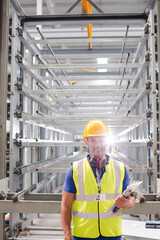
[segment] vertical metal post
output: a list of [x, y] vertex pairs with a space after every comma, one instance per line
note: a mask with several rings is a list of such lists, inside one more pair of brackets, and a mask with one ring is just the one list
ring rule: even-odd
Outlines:
[[[159, 56], [160, 53], [160, 0], [157, 0], [157, 38], [158, 42], [157, 40], [158, 48], [158, 55], [159, 57], [160, 55]], [[158, 57], [158, 66], [160, 72], [160, 58]], [[160, 74], [159, 76], [159, 85], [160, 83]]]
[[4, 214], [2, 213], [0, 213], [0, 239], [4, 240], [5, 238], [5, 220], [4, 222], [5, 217], [4, 219]]
[[[157, 0], [157, 40], [158, 56], [158, 87], [160, 87], [160, 0]], [[159, 103], [159, 108], [160, 108], [160, 95], [159, 93], [158, 105]], [[158, 124], [159, 132], [160, 130], [160, 124], [158, 120], [157, 126]], [[157, 161], [157, 165], [159, 165], [160, 164], [160, 160], [158, 157], [157, 160], [158, 162], [159, 160], [159, 164]], [[160, 165], [158, 171], [160, 172], [160, 167]], [[160, 178], [160, 173], [157, 173], [159, 174], [158, 175]], [[159, 110], [158, 108], [159, 113], [160, 115], [160, 109]]]
[[151, 62], [150, 71], [151, 71], [152, 87], [152, 100], [153, 118], [152, 125], [150, 130], [153, 134], [153, 148], [150, 149], [151, 158], [153, 166], [154, 172], [153, 176], [150, 178], [151, 184], [151, 192], [157, 193], [157, 154], [156, 156], [157, 150], [157, 121], [156, 102], [156, 78], [155, 65], [156, 67], [155, 60], [155, 40], [154, 21], [154, 12], [152, 9], [150, 12], [151, 30], [151, 39], [150, 37], [151, 44], [150, 42], [152, 55]]
[[5, 168], [6, 148], [6, 113], [7, 85], [7, 81], [8, 77], [7, 73], [8, 59], [8, 35], [9, 15], [9, 1], [2, 0], [1, 2], [0, 0], [0, 104], [0, 153], [0, 179], [4, 178], [5, 176]]
[[[8, 40], [9, 20], [9, 0], [1, 0], [0, 3], [0, 179], [4, 178], [5, 176], [5, 169], [6, 149], [6, 111], [7, 89], [7, 81], [8, 77], [7, 73], [8, 59]], [[5, 239], [5, 228], [4, 230], [5, 225], [4, 218], [4, 214], [0, 214], [0, 239]]]

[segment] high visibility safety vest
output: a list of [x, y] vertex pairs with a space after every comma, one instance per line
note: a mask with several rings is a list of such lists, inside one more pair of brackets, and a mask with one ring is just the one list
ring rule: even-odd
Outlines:
[[105, 237], [110, 237], [121, 236], [122, 234], [121, 217], [122, 211], [121, 209], [114, 213], [107, 215], [106, 212], [114, 203], [115, 198], [121, 193], [122, 193], [122, 189], [125, 172], [125, 168], [123, 163], [110, 159], [109, 163], [107, 166], [100, 183], [100, 193], [98, 187], [94, 173], [86, 157], [85, 159], [78, 161], [73, 163], [73, 178], [76, 188], [76, 195], [73, 204], [73, 230], [72, 234], [76, 237], [87, 238], [96, 238], [100, 236], [100, 234]]

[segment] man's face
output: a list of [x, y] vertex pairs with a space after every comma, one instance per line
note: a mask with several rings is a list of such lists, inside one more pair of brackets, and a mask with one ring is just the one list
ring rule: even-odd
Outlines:
[[88, 137], [85, 141], [87, 147], [89, 148], [90, 152], [90, 156], [94, 156], [98, 158], [99, 158], [103, 155], [104, 156], [106, 152], [106, 144], [107, 146], [106, 137], [104, 136], [96, 136], [94, 137]]

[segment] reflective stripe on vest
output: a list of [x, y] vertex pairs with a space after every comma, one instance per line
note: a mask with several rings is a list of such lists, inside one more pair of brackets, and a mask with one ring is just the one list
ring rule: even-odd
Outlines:
[[100, 197], [99, 201], [104, 201], [108, 199], [114, 199], [120, 194], [116, 193], [110, 194], [110, 193], [108, 194], [100, 194], [86, 195], [77, 195], [75, 196], [75, 200], [80, 201], [97, 201], [97, 196], [99, 196], [97, 195], [102, 196], [102, 200]]
[[[85, 195], [84, 192], [84, 182], [82, 181], [84, 178], [83, 173], [84, 175], [84, 167], [83, 160], [82, 160], [78, 162], [78, 169], [77, 167], [78, 174], [77, 172], [78, 179], [78, 183], [79, 191], [80, 195], [76, 195], [75, 198], [75, 200], [80, 201], [96, 201], [97, 197], [97, 195], [97, 194], [90, 195]], [[120, 184], [121, 177], [120, 174], [120, 166], [118, 162], [116, 161], [114, 161], [114, 170], [116, 178], [114, 179], [116, 180], [115, 187], [115, 192], [112, 194], [103, 194], [102, 200], [100, 197], [99, 201], [104, 201], [108, 199], [115, 199], [119, 194], [118, 195], [118, 191]], [[99, 195], [101, 195], [102, 194], [98, 194]]]
[[[76, 217], [87, 219], [97, 219], [97, 213], [88, 213], [80, 212], [73, 210], [73, 215]], [[123, 215], [122, 214], [122, 210], [119, 210], [115, 213], [109, 214], [109, 216], [106, 212], [100, 213], [99, 213], [100, 215], [100, 219], [111, 218], [119, 216]]]

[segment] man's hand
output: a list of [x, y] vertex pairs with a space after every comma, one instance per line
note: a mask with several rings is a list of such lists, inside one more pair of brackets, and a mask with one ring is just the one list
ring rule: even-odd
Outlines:
[[72, 236], [70, 232], [69, 230], [69, 232], [64, 234], [64, 240], [72, 240]]
[[121, 208], [125, 210], [129, 210], [133, 208], [135, 204], [135, 198], [131, 196], [127, 197], [129, 198], [124, 198], [121, 193], [116, 199], [114, 203], [116, 206], [116, 207]]

